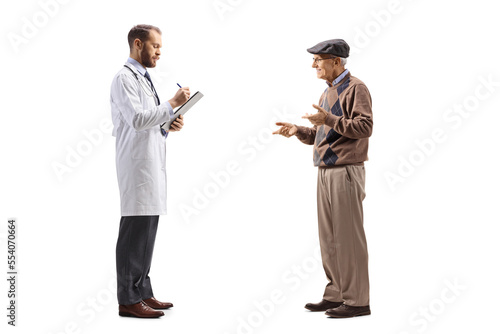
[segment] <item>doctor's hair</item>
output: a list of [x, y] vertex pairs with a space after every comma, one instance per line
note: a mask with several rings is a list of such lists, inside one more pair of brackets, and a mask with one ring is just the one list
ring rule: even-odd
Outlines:
[[144, 43], [145, 42], [150, 39], [149, 38], [150, 30], [154, 30], [157, 31], [161, 36], [162, 32], [158, 27], [150, 25], [142, 24], [138, 24], [140, 25], [135, 25], [129, 32], [128, 37], [128, 41], [131, 52], [132, 50], [135, 39], [139, 39], [140, 40]]

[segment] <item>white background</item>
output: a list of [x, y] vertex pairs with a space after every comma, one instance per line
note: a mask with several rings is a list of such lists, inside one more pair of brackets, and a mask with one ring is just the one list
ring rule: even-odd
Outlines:
[[[492, 1], [378, 1], [266, 1], [262, 0], [180, 1], [34, 1], [1, 2], [2, 84], [0, 231], [4, 274], [6, 270], [6, 227], [8, 218], [17, 217], [19, 242], [18, 333], [97, 333], [145, 331], [175, 333], [356, 333], [379, 332], [394, 334], [476, 332], [482, 328], [497, 332], [498, 290], [498, 138], [500, 83], [498, 33], [500, 26]], [[365, 226], [370, 256], [371, 316], [351, 319], [328, 319], [324, 314], [305, 311], [304, 303], [320, 301], [326, 280], [317, 256], [316, 171], [312, 162], [312, 148], [293, 138], [269, 137], [277, 112], [282, 120], [308, 125], [300, 116], [311, 111], [326, 85], [316, 77], [307, 48], [330, 38], [344, 38], [353, 49], [346, 68], [367, 84], [373, 99], [374, 127], [366, 170]], [[151, 73], [163, 101], [174, 95], [177, 82], [206, 95], [186, 117], [184, 130], [169, 136], [167, 145], [168, 215], [160, 218], [151, 275], [156, 297], [176, 305], [159, 320], [119, 318], [115, 292], [115, 246], [120, 215], [114, 160], [114, 138], [100, 124], [110, 119], [109, 94], [110, 81], [128, 57], [127, 33], [134, 23], [157, 24], [163, 31], [162, 59]], [[214, 189], [210, 173], [221, 173], [232, 160], [239, 165], [238, 173]], [[2, 333], [6, 327], [7, 281], [2, 279]], [[79, 148], [85, 155], [68, 167], [68, 153]], [[208, 203], [196, 203], [196, 191], [209, 193]], [[437, 128], [445, 140], [428, 144]], [[53, 166], [67, 165], [68, 170], [58, 177]], [[392, 187], [386, 177], [403, 174]], [[186, 206], [198, 210], [190, 215], [181, 214]], [[271, 294], [281, 294], [279, 301], [270, 302]], [[26, 28], [29, 22], [39, 25], [36, 31]], [[12, 37], [26, 39], [15, 47]], [[428, 143], [423, 153], [416, 141]], [[449, 108], [465, 109], [464, 117]], [[484, 80], [494, 82], [496, 86], [484, 87]], [[84, 134], [94, 133], [92, 145]]]

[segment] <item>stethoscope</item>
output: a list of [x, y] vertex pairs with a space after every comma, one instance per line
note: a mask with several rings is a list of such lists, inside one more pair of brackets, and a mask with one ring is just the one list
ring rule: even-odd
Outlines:
[[[155, 96], [154, 92], [152, 88], [149, 84], [144, 83], [144, 81], [139, 79], [139, 78], [136, 72], [132, 70], [129, 66], [125, 65], [123, 66], [127, 68], [133, 73], [133, 74], [140, 84], [141, 87], [145, 94], [149, 96], [149, 97], [153, 97]], [[146, 85], [147, 86], [147, 90], [143, 87]]]
[[[125, 65], [123, 66], [127, 68], [128, 68], [134, 75], [140, 84], [141, 87], [144, 92], [145, 93], [150, 97], [154, 97], [155, 101], [159, 102], [159, 98], [157, 101], [157, 96], [153, 90], [152, 85], [151, 87], [148, 83], [147, 85], [150, 92], [149, 94], [144, 87], [145, 84], [143, 80], [140, 80], [136, 72], [132, 70], [129, 66]], [[160, 129], [162, 134], [165, 138], [167, 133], [162, 127], [164, 123], [160, 125]]]

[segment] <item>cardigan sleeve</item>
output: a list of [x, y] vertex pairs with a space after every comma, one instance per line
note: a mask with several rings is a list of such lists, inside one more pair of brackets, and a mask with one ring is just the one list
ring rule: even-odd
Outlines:
[[298, 126], [296, 124], [297, 130], [296, 137], [303, 143], [308, 145], [312, 145], [314, 144], [317, 128], [317, 126], [312, 127]]
[[355, 139], [366, 138], [371, 136], [373, 127], [372, 110], [372, 102], [370, 94], [367, 88], [363, 83], [358, 85], [354, 86], [346, 92], [343, 108], [343, 116], [337, 116], [330, 113], [326, 119], [325, 124], [333, 128], [339, 134], [348, 138]]

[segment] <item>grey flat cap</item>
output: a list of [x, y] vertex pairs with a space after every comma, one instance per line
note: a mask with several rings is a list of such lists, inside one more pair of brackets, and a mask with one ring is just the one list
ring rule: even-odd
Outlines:
[[323, 41], [312, 47], [306, 50], [312, 54], [331, 54], [339, 57], [346, 58], [349, 56], [349, 52], [350, 48], [348, 44], [342, 39], [333, 39], [331, 40]]

